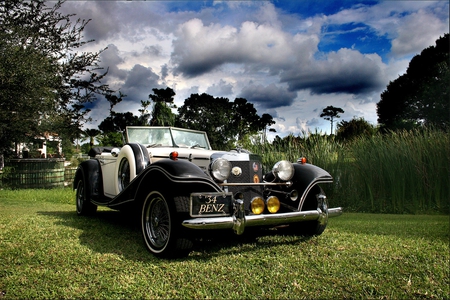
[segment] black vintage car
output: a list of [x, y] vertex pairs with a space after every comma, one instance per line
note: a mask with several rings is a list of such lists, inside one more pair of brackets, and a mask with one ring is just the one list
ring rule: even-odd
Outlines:
[[95, 213], [98, 206], [105, 206], [113, 209], [138, 211], [142, 232], [146, 247], [155, 255], [167, 257], [187, 255], [193, 245], [194, 238], [198, 233], [215, 230], [232, 230], [239, 235], [248, 227], [272, 227], [284, 225], [299, 235], [319, 235], [326, 229], [328, 218], [342, 215], [342, 208], [329, 208], [327, 199], [319, 184], [332, 182], [332, 178], [328, 172], [301, 159], [294, 163], [282, 160], [276, 163], [271, 171], [263, 174], [260, 156], [238, 149], [225, 152], [212, 150], [205, 132], [169, 127], [126, 127], [126, 143], [122, 148], [103, 147], [93, 148], [90, 152], [91, 159], [81, 163], [76, 172], [74, 182], [76, 193], [76, 210], [79, 215], [87, 215]]

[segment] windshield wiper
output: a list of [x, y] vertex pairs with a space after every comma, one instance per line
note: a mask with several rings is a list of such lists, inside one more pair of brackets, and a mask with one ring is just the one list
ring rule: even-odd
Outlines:
[[148, 148], [159, 147], [163, 145], [161, 144], [151, 144], [146, 146]]
[[196, 144], [194, 145], [193, 145], [189, 148], [203, 148], [203, 149], [207, 147], [203, 146], [199, 145], [201, 144]]

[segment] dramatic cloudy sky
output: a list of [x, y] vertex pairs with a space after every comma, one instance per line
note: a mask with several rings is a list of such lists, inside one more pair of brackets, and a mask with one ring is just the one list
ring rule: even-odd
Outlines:
[[[377, 122], [376, 105], [387, 84], [405, 72], [411, 58], [449, 31], [449, 1], [352, 1], [348, 0], [208, 1], [69, 1], [64, 4], [62, 12], [75, 13], [77, 17], [91, 20], [84, 32], [85, 38], [96, 40], [82, 50], [93, 51], [108, 47], [101, 57], [101, 64], [110, 69], [105, 83], [127, 95], [124, 101], [114, 109], [120, 112], [130, 111], [137, 115], [141, 100], [147, 100], [153, 88], [172, 87], [176, 93], [175, 102], [179, 107], [193, 93], [207, 93], [216, 97], [226, 97], [232, 101], [237, 97], [242, 97], [253, 103], [259, 114], [268, 113], [274, 117], [276, 134], [284, 136], [290, 133], [297, 135], [303, 130], [319, 130], [330, 133], [330, 123], [318, 116], [327, 105], [343, 108], [342, 120], [349, 120], [355, 117], [362, 117], [373, 124]], [[96, 122], [86, 125], [93, 128], [108, 115], [108, 102], [98, 101], [90, 114]]]

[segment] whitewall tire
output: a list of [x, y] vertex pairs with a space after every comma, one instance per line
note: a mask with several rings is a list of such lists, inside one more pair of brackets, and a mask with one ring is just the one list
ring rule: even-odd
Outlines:
[[126, 188], [130, 182], [150, 164], [150, 160], [147, 149], [143, 145], [135, 143], [131, 143], [122, 147], [120, 151], [116, 161], [115, 172], [115, 189], [116, 195]]

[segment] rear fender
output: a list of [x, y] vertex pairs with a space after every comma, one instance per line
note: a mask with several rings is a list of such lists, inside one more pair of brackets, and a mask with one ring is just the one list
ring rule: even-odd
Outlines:
[[80, 163], [75, 174], [74, 181], [73, 189], [76, 189], [77, 183], [79, 180], [84, 178], [88, 195], [91, 195], [91, 200], [97, 201], [103, 197], [103, 185], [102, 178], [101, 169], [99, 161], [94, 159], [90, 159]]
[[292, 179], [294, 188], [298, 190], [301, 195], [299, 203], [298, 210], [301, 211], [305, 201], [309, 193], [317, 184], [324, 183], [332, 183], [333, 179], [331, 175], [326, 171], [316, 166], [309, 164], [305, 164], [293, 163], [295, 172]]

